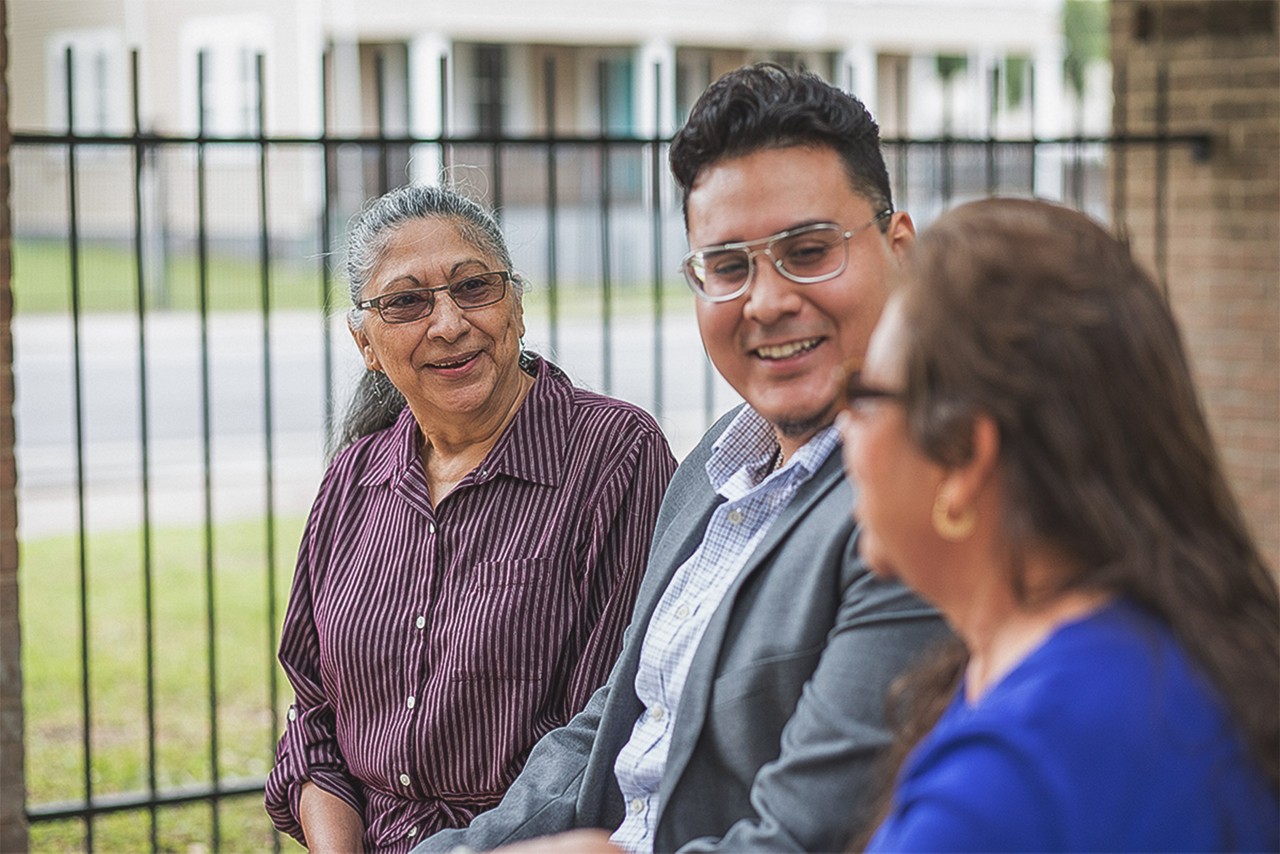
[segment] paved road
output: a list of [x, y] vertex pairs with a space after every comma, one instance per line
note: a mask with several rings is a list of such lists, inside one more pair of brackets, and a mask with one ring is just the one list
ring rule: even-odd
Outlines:
[[[78, 523], [74, 335], [69, 317], [16, 317], [14, 335], [20, 537], [29, 538], [75, 531]], [[139, 331], [135, 316], [93, 315], [82, 319], [79, 332], [85, 514], [88, 530], [136, 527], [142, 520], [142, 466]], [[342, 400], [361, 367], [341, 319], [326, 324], [316, 312], [277, 312], [269, 323], [271, 362], [274, 507], [281, 514], [305, 514], [322, 471], [326, 334], [332, 337], [334, 398]], [[194, 314], [156, 313], [145, 326], [151, 515], [159, 524], [199, 522], [204, 516], [203, 390], [200, 322]], [[218, 520], [260, 516], [266, 508], [266, 432], [262, 318], [256, 314], [213, 314], [203, 334], [208, 339], [209, 455], [214, 517]], [[654, 411], [654, 325], [651, 318], [614, 320], [610, 383], [605, 384], [601, 323], [594, 319], [560, 321], [556, 359], [580, 385], [614, 394]], [[738, 399], [708, 368], [691, 314], [667, 318], [662, 328], [663, 402], [661, 422], [678, 457], [686, 453], [704, 429], [707, 412], [720, 413]], [[549, 329], [545, 319], [530, 316], [526, 346], [549, 354]]]

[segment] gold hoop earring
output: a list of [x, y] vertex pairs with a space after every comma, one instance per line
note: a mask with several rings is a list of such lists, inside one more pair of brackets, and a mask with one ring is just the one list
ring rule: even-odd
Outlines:
[[939, 536], [950, 542], [961, 542], [971, 535], [976, 525], [977, 517], [976, 509], [971, 506], [962, 510], [958, 516], [954, 516], [945, 496], [940, 490], [935, 500], [932, 513], [932, 524]]

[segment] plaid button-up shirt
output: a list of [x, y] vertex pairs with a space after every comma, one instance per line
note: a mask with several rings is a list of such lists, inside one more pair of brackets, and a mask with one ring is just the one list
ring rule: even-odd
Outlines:
[[839, 444], [835, 428], [827, 427], [808, 442], [779, 471], [771, 471], [778, 447], [773, 427], [749, 407], [744, 407], [718, 440], [705, 466], [712, 487], [726, 500], [715, 509], [698, 550], [677, 570], [657, 606], [644, 637], [635, 683], [636, 692], [646, 709], [636, 722], [630, 738], [615, 762], [615, 773], [626, 804], [626, 817], [611, 839], [632, 852], [651, 852], [659, 802], [658, 794], [674, 730], [676, 714], [694, 655], [714, 612], [768, 530], [794, 496]]

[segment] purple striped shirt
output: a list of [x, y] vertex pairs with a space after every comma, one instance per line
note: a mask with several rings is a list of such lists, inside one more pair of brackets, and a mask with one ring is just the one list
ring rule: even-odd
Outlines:
[[466, 825], [475, 814], [497, 804], [540, 736], [568, 721], [608, 677], [637, 592], [662, 495], [676, 464], [654, 419], [633, 405], [575, 388], [558, 368], [538, 359], [535, 383], [509, 427], [481, 464], [433, 508], [418, 453], [421, 434], [407, 407], [393, 426], [359, 440], [336, 457], [325, 476], [305, 529], [278, 655], [296, 693], [266, 788], [266, 807], [276, 827], [303, 841], [297, 814], [301, 787], [308, 780], [347, 802], [365, 818], [365, 847], [401, 852], [441, 828]]

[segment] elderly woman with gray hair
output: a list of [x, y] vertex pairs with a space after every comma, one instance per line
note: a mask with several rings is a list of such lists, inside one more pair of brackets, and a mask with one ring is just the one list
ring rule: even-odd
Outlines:
[[276, 827], [316, 850], [404, 851], [438, 829], [462, 825], [499, 801], [540, 736], [571, 719], [608, 675], [639, 587], [658, 507], [676, 463], [654, 419], [632, 405], [576, 388], [557, 367], [523, 349], [522, 285], [497, 224], [481, 207], [450, 189], [408, 185], [375, 200], [358, 218], [349, 233], [350, 329], [366, 368], [304, 532], [278, 656], [296, 692], [266, 790], [266, 807]]

